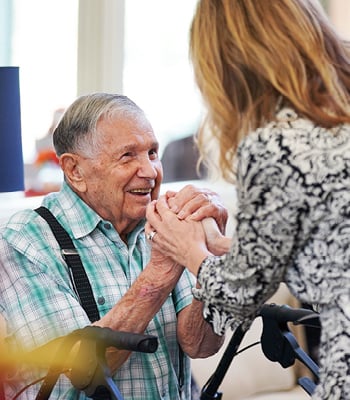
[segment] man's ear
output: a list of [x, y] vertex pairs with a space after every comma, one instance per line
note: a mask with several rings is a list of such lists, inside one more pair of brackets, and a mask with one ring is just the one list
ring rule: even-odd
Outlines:
[[64, 153], [59, 157], [60, 164], [63, 171], [66, 179], [69, 184], [73, 188], [77, 191], [82, 193], [86, 191], [86, 183], [84, 177], [82, 166], [79, 164], [80, 159], [78, 155], [70, 153]]

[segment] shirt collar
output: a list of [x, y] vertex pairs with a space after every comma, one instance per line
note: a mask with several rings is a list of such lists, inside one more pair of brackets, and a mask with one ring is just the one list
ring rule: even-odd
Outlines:
[[[82, 200], [69, 186], [66, 182], [63, 182], [61, 190], [57, 193], [47, 196], [44, 200], [42, 204], [52, 210], [55, 208], [55, 204], [57, 202], [58, 208], [63, 215], [62, 218], [66, 219], [67, 223], [74, 238], [78, 239], [88, 235], [94, 230], [100, 221], [102, 221], [101, 217]], [[55, 214], [59, 218], [59, 214]]]
[[[110, 222], [104, 220], [88, 205], [72, 190], [68, 184], [64, 180], [60, 192], [46, 196], [42, 204], [52, 210], [55, 208], [55, 203], [58, 203], [58, 209], [55, 215], [59, 218], [60, 211], [64, 216], [61, 217], [67, 221], [72, 235], [75, 239], [79, 239], [90, 234], [96, 228], [99, 223]], [[145, 220], [143, 219], [128, 236], [128, 243], [135, 244], [139, 235], [144, 229]]]

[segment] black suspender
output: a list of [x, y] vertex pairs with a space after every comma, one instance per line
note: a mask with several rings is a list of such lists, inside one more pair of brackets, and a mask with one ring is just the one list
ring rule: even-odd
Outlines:
[[73, 242], [68, 234], [54, 216], [47, 208], [42, 206], [34, 210], [44, 219], [45, 219], [51, 228], [54, 235], [61, 248], [62, 255], [68, 266], [71, 279], [75, 290], [80, 300], [82, 306], [92, 323], [100, 319], [99, 313], [93, 294], [91, 286], [81, 260], [80, 256], [73, 243]]
[[[45, 207], [41, 206], [35, 210], [41, 217], [45, 219], [51, 228], [54, 235], [61, 248], [62, 255], [68, 266], [70, 275], [74, 288], [80, 300], [82, 306], [92, 323], [100, 319], [99, 313], [93, 294], [91, 286], [81, 260], [80, 256], [68, 234], [52, 213]], [[183, 359], [184, 355], [180, 347], [179, 358], [179, 388], [181, 393], [184, 381], [184, 370]]]

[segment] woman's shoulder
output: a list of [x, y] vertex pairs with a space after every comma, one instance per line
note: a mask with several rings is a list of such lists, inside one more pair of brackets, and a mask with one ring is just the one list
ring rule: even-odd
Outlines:
[[271, 174], [271, 171], [279, 171], [285, 175], [297, 179], [301, 176], [307, 176], [306, 181], [310, 184], [324, 182], [326, 177], [337, 182], [342, 180], [344, 176], [348, 176], [350, 168], [350, 125], [340, 125], [329, 128], [322, 127], [316, 124], [311, 120], [298, 115], [295, 111], [288, 109], [282, 109], [275, 121], [267, 124], [246, 137], [242, 142], [238, 154], [238, 162], [240, 172], [250, 169], [260, 174]]
[[242, 147], [249, 147], [250, 151], [257, 151], [261, 152], [262, 148], [274, 152], [289, 149], [290, 152], [299, 152], [308, 149], [322, 149], [326, 151], [335, 147], [347, 145], [350, 146], [350, 125], [344, 124], [328, 128], [317, 125], [314, 121], [299, 114], [293, 108], [283, 108], [276, 113], [276, 118], [247, 136], [242, 142]]

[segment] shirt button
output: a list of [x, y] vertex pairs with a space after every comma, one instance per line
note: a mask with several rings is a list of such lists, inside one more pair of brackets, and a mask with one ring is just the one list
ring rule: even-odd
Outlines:
[[105, 304], [105, 298], [102, 296], [98, 297], [98, 301], [97, 299], [99, 305], [101, 305]]
[[109, 223], [105, 223], [104, 226], [105, 229], [110, 230], [111, 228], [111, 224]]

